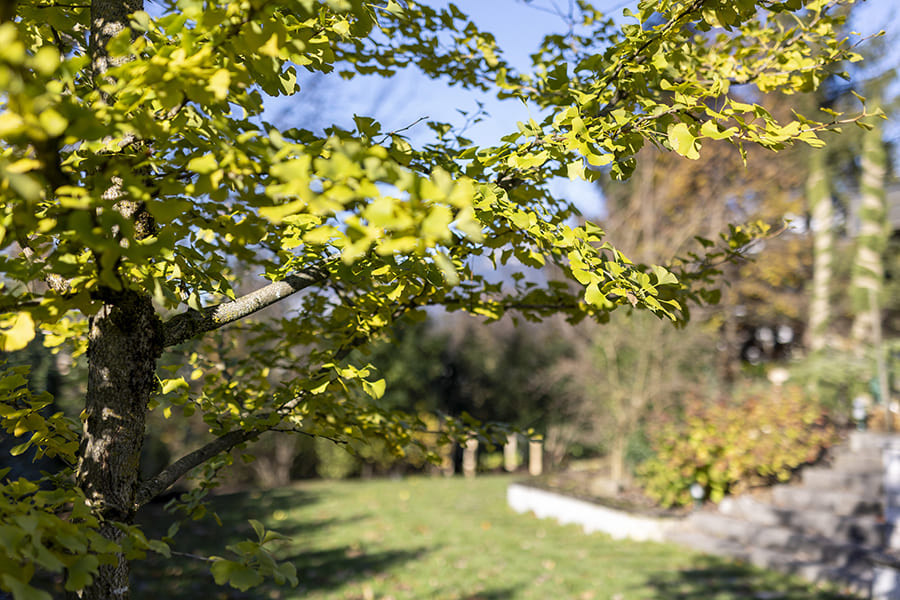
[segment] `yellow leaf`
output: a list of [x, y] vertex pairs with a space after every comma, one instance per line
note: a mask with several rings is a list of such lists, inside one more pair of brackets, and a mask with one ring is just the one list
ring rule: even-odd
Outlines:
[[682, 123], [678, 123], [669, 127], [668, 132], [668, 140], [671, 147], [678, 154], [690, 159], [695, 160], [699, 158], [699, 152], [695, 143], [696, 138], [691, 132], [686, 124]]
[[229, 91], [231, 80], [230, 72], [225, 69], [218, 69], [210, 79], [208, 87], [214, 94], [217, 100], [223, 100], [227, 98]]
[[183, 377], [176, 378], [168, 379], [162, 381], [161, 392], [164, 395], [182, 388], [187, 388], [189, 387], [187, 383]]
[[195, 172], [199, 174], [208, 174], [217, 169], [218, 165], [216, 157], [211, 154], [206, 154], [201, 156], [193, 158], [187, 163], [187, 169]]
[[0, 322], [0, 348], [5, 352], [9, 352], [22, 349], [35, 337], [35, 330], [34, 323], [30, 314], [25, 312], [21, 312], [4, 319]]
[[51, 108], [47, 108], [39, 114], [38, 119], [43, 129], [49, 136], [54, 137], [62, 135], [68, 126], [68, 120], [58, 112]]
[[606, 299], [604, 294], [600, 290], [597, 283], [590, 283], [585, 290], [585, 301], [589, 304], [602, 307], [608, 305], [609, 303]]
[[272, 57], [276, 57], [279, 55], [280, 49], [278, 41], [278, 36], [273, 33], [266, 43], [259, 48], [259, 53], [268, 56]]
[[453, 219], [453, 215], [450, 208], [442, 205], [438, 205], [433, 207], [422, 223], [421, 232], [422, 236], [428, 239], [448, 240], [451, 235], [449, 226]]
[[35, 53], [32, 63], [37, 71], [44, 75], [49, 75], [56, 70], [60, 63], [60, 56], [58, 50], [52, 46], [48, 45], [44, 45]]
[[343, 37], [348, 37], [350, 34], [350, 30], [349, 21], [344, 20], [334, 23], [333, 28], [334, 31]]
[[567, 174], [570, 180], [585, 180], [584, 171], [584, 164], [580, 161], [575, 162], [567, 164]]
[[43, 165], [40, 161], [29, 158], [22, 158], [10, 164], [6, 168], [7, 172], [14, 173], [25, 173], [39, 168]]

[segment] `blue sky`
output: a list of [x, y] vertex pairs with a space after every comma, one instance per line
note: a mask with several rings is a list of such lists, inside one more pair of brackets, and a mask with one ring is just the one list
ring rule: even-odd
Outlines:
[[[412, 68], [389, 81], [374, 77], [358, 78], [348, 82], [334, 80], [322, 83], [321, 95], [327, 99], [296, 113], [298, 118], [312, 117], [314, 122], [333, 123], [352, 128], [352, 113], [369, 115], [381, 122], [385, 131], [393, 131], [409, 126], [420, 119], [425, 119], [403, 132], [415, 145], [432, 140], [434, 135], [423, 122], [431, 120], [462, 126], [468, 118], [458, 111], [476, 112], [480, 100], [487, 114], [481, 121], [466, 128], [465, 135], [479, 145], [494, 144], [504, 135], [516, 130], [517, 122], [540, 117], [535, 106], [530, 107], [517, 100], [500, 101], [488, 95], [452, 87], [426, 78]], [[543, 37], [550, 33], [567, 31], [567, 26], [559, 16], [553, 14], [554, 0], [534, 0], [530, 7], [519, 0], [455, 0], [455, 4], [481, 28], [494, 34], [506, 60], [519, 69], [528, 70], [531, 64], [529, 55], [538, 48]], [[554, 193], [575, 199], [585, 213], [596, 214], [602, 210], [602, 195], [596, 185], [560, 180], [553, 184]], [[610, 11], [610, 16], [621, 16], [623, 8], [637, 6], [637, 0], [598, 0], [594, 5]], [[555, 0], [555, 5], [561, 9], [567, 9], [569, 0]], [[301, 82], [311, 88], [323, 79]], [[447, 5], [446, 1], [430, 1], [433, 6]], [[312, 92], [308, 97], [317, 97], [317, 90], [307, 90]]]
[[[432, 120], [461, 126], [467, 120], [458, 110], [472, 112], [477, 109], [477, 100], [483, 101], [488, 117], [466, 129], [466, 136], [480, 144], [493, 144], [502, 136], [516, 129], [516, 122], [539, 117], [535, 109], [515, 100], [499, 101], [488, 96], [450, 87], [444, 82], [431, 81], [413, 69], [408, 69], [389, 81], [374, 77], [358, 77], [351, 81], [338, 81], [332, 77], [300, 80], [306, 92], [279, 104], [279, 108], [294, 108], [284, 118], [314, 129], [333, 123], [352, 129], [352, 114], [372, 116], [381, 122], [386, 132], [410, 127], [403, 132], [417, 145], [432, 139], [432, 134], [423, 121]], [[470, 16], [481, 28], [494, 34], [505, 57], [513, 66], [526, 71], [530, 65], [529, 54], [537, 49], [544, 34], [567, 31], [566, 23], [552, 12], [568, 10], [569, 0], [533, 0], [529, 6], [520, 0], [455, 0], [456, 5]], [[894, 0], [866, 0], [855, 13], [856, 17], [852, 27], [864, 37], [875, 33], [881, 28], [887, 28], [896, 37], [900, 28], [896, 23], [898, 7]], [[597, 187], [587, 183], [564, 180], [554, 184], [554, 192], [576, 201], [584, 213], [597, 216], [602, 211], [602, 196]], [[637, 0], [596, 0], [595, 5], [612, 17], [621, 18], [624, 8], [635, 8]], [[896, 66], [900, 61], [896, 50], [878, 62]], [[430, 0], [432, 5], [446, 5], [446, 0]], [[896, 136], [897, 124], [891, 124], [890, 133]]]

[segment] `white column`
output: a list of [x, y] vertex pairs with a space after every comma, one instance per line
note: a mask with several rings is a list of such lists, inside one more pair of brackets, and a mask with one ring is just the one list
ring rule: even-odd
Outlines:
[[467, 441], [463, 449], [463, 457], [462, 466], [464, 476], [470, 478], [476, 476], [477, 464], [477, 452], [479, 444], [478, 439], [473, 437]]
[[542, 440], [529, 440], [529, 473], [533, 476], [537, 476], [542, 474]]
[[507, 437], [507, 442], [504, 446], [504, 469], [508, 472], [512, 472], [516, 471], [519, 465], [518, 448], [518, 434], [512, 433]]

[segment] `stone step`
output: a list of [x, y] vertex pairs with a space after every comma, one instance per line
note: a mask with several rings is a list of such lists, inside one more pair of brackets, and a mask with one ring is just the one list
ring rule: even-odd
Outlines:
[[838, 471], [860, 473], [883, 473], [884, 469], [882, 457], [880, 453], [876, 456], [871, 456], [861, 455], [857, 453], [838, 453], [833, 456], [830, 466], [831, 469]]
[[750, 554], [749, 562], [757, 567], [775, 570], [796, 575], [811, 582], [828, 582], [837, 585], [847, 592], [864, 597], [868, 596], [873, 577], [873, 572], [864, 552], [860, 552], [846, 559], [845, 563], [838, 565], [830, 565], [815, 561], [806, 561], [795, 557], [789, 553], [770, 549], [754, 549]]
[[863, 494], [846, 491], [833, 490], [829, 491], [819, 490], [793, 485], [775, 486], [772, 490], [772, 498], [775, 505], [784, 508], [795, 510], [819, 510], [830, 511], [840, 515], [850, 515], [881, 514], [883, 509], [882, 499], [877, 495]]
[[767, 502], [761, 501], [749, 496], [739, 496], [724, 499], [718, 506], [718, 511], [725, 515], [736, 517], [765, 526], [775, 526], [786, 525], [790, 523], [791, 515], [794, 511], [773, 506]]
[[837, 515], [830, 511], [816, 510], [793, 510], [774, 506], [747, 496], [741, 496], [721, 502], [719, 509], [721, 514], [746, 520], [764, 527], [782, 526], [797, 529], [805, 533], [819, 535], [841, 542], [848, 542], [873, 546], [884, 545], [889, 529], [880, 515]]
[[846, 445], [849, 450], [853, 452], [866, 452], [874, 449], [880, 451], [891, 446], [900, 446], [900, 434], [896, 433], [889, 433], [865, 432], [855, 431], [850, 433]]
[[741, 519], [712, 512], [703, 511], [694, 513], [689, 517], [689, 521], [697, 530], [733, 541], [746, 548], [758, 548], [785, 549], [797, 554], [802, 554], [806, 560], [825, 560], [824, 548], [818, 539], [811, 538], [796, 530], [783, 526], [764, 526]]
[[797, 575], [809, 581], [816, 582], [828, 581], [837, 584], [852, 593], [865, 595], [870, 588], [872, 579], [871, 565], [862, 553], [847, 553], [842, 564], [828, 564], [815, 560], [807, 560], [792, 553], [770, 548], [751, 547], [705, 532], [680, 530], [671, 532], [668, 541], [705, 553], [747, 562], [760, 568], [776, 570]]
[[844, 564], [867, 549], [860, 544], [830, 538], [783, 526], [763, 526], [736, 518], [707, 511], [698, 511], [689, 517], [690, 524], [695, 530], [732, 541], [743, 547], [753, 549], [763, 548], [789, 553], [795, 561], [827, 563], [836, 566]]
[[749, 560], [749, 549], [742, 545], [731, 540], [693, 529], [679, 529], [667, 531], [666, 541], [692, 549], [696, 551], [712, 555], [722, 556], [745, 561]]
[[803, 487], [824, 490], [836, 490], [851, 491], [863, 494], [880, 495], [883, 491], [883, 469], [875, 472], [864, 472], [845, 471], [824, 467], [806, 467], [801, 473]]
[[885, 492], [883, 455], [886, 448], [900, 448], [900, 436], [853, 432], [845, 444], [830, 450], [827, 464], [807, 468], [801, 471], [801, 484], [784, 485], [725, 500], [719, 504], [718, 511], [697, 511], [684, 520], [684, 529], [673, 535], [673, 541], [701, 551], [746, 561], [756, 566], [795, 574], [811, 581], [829, 581], [863, 597], [870, 594], [875, 572], [871, 558], [876, 549], [886, 547], [891, 527], [883, 522]]
[[879, 547], [885, 544], [889, 529], [880, 515], [871, 514], [867, 515], [838, 515], [828, 511], [810, 510], [812, 511], [792, 511], [789, 520], [790, 526], [811, 534], [820, 535], [838, 542], [861, 544], [874, 547]]

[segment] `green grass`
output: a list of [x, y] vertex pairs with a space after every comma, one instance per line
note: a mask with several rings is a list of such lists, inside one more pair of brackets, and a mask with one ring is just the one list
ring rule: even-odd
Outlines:
[[[775, 599], [836, 599], [842, 596], [781, 575], [698, 555], [671, 545], [617, 541], [601, 534], [584, 535], [579, 528], [514, 513], [506, 507], [505, 492], [509, 477], [481, 477], [473, 480], [414, 478], [403, 480], [312, 482], [262, 493], [238, 494], [216, 498], [212, 507], [224, 523], [220, 528], [211, 518], [186, 524], [174, 549], [198, 555], [222, 554], [225, 544], [253, 535], [246, 519], [255, 518], [292, 538], [281, 550], [281, 558], [295, 563], [301, 583], [298, 587], [268, 585], [248, 592], [216, 587], [203, 562], [179, 556], [167, 561], [155, 559], [134, 565], [134, 595], [135, 599], [192, 598], [254, 598], [327, 600], [412, 599], [506, 600], [521, 599], [629, 600], [644, 599], [674, 600]], [[158, 514], [147, 520], [151, 530], [159, 536], [166, 532], [165, 517]]]

